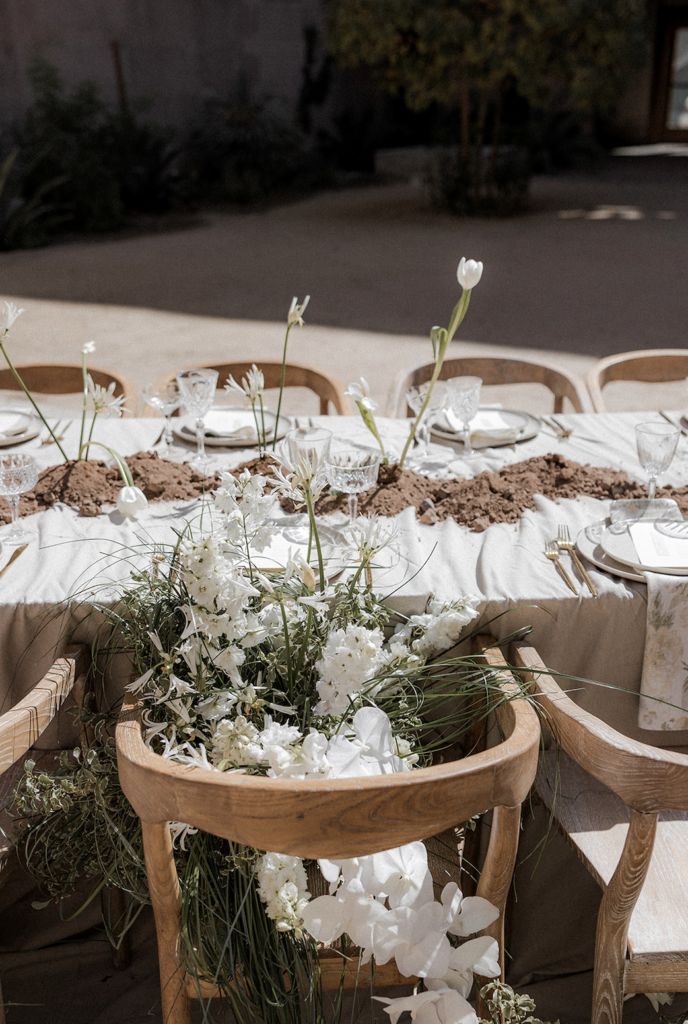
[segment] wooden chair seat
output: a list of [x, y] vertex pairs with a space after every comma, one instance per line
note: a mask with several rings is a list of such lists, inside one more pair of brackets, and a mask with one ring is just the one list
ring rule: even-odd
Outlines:
[[[645, 881], [630, 919], [627, 941], [629, 961], [627, 979], [637, 975], [636, 966], [660, 961], [688, 961], [688, 812], [666, 810], [659, 814], [653, 854]], [[611, 790], [585, 771], [563, 751], [550, 750], [545, 753], [544, 765], [537, 777], [537, 790], [546, 805], [554, 814], [565, 836], [602, 889], [606, 890], [620, 860], [628, 833], [631, 815], [629, 807]]]
[[[116, 732], [119, 775], [123, 790], [142, 822], [146, 867], [157, 928], [164, 1024], [189, 1024], [189, 998], [220, 993], [200, 987], [180, 969], [177, 954], [180, 919], [180, 894], [168, 821], [180, 821], [244, 845], [310, 859], [362, 856], [433, 836], [490, 809], [494, 810], [489, 846], [476, 893], [499, 907], [500, 917], [484, 931], [502, 943], [504, 910], [517, 851], [521, 805], [535, 777], [540, 733], [538, 717], [525, 699], [513, 697], [519, 691], [505, 672], [502, 686], [511, 699], [498, 708], [497, 717], [504, 740], [498, 745], [462, 759], [408, 772], [374, 777], [312, 781], [217, 773], [175, 764], [153, 753], [143, 742], [139, 706], [133, 697], [124, 704]], [[503, 668], [504, 661], [494, 641], [486, 637], [476, 639], [476, 650], [491, 667]], [[393, 964], [390, 972], [381, 971], [377, 984], [404, 984]], [[341, 960], [335, 969], [327, 963], [327, 981], [336, 987], [341, 975]], [[348, 971], [354, 984], [356, 965]]]
[[[338, 415], [352, 415], [355, 411], [351, 402], [344, 394], [345, 386], [338, 378], [319, 368], [304, 364], [289, 362], [285, 368], [285, 387], [299, 387], [311, 390], [318, 396], [320, 404], [319, 415], [328, 415], [330, 402]], [[218, 372], [218, 389], [223, 388], [230, 373], [239, 384], [255, 362], [264, 377], [265, 389], [274, 389], [280, 386], [282, 362], [257, 359], [252, 361], [239, 361], [215, 364], [196, 365], [182, 369], [211, 369]], [[160, 378], [159, 384], [174, 380], [177, 372], [182, 371], [175, 371]], [[143, 416], [158, 415], [147, 406]], [[180, 415], [177, 409], [173, 415]]]
[[[588, 395], [583, 381], [560, 369], [526, 360], [497, 357], [476, 357], [447, 358], [443, 363], [439, 379], [444, 381], [457, 376], [476, 376], [481, 378], [485, 386], [503, 385], [521, 383], [539, 383], [548, 388], [554, 396], [554, 413], [562, 413], [564, 398], [568, 398], [576, 412], [593, 412], [594, 408]], [[427, 363], [397, 376], [389, 391], [387, 405], [387, 416], [400, 417], [415, 415], [405, 401], [405, 393], [412, 386], [416, 386], [430, 381], [434, 368], [434, 363]]]
[[[22, 364], [15, 367], [31, 394], [46, 395], [83, 394], [83, 380], [81, 364], [54, 363], [56, 364]], [[107, 388], [114, 382], [114, 396], [125, 396], [126, 406], [123, 411], [123, 416], [137, 416], [137, 400], [135, 387], [127, 377], [110, 371], [89, 366], [88, 370], [95, 384]], [[22, 391], [19, 385], [8, 367], [0, 368], [0, 390]]]
[[595, 411], [600, 412], [608, 412], [602, 389], [608, 382], [621, 380], [660, 383], [682, 380], [688, 376], [688, 349], [680, 349], [676, 348], [632, 351], [607, 357], [601, 360], [589, 371], [586, 380]]
[[522, 667], [522, 676], [538, 695], [550, 729], [563, 750], [558, 770], [554, 751], [545, 758], [546, 779], [540, 773], [539, 789], [557, 824], [604, 891], [598, 917], [596, 937], [592, 1024], [621, 1024], [624, 993], [688, 991], [688, 754], [631, 740], [574, 703], [554, 680], [530, 644], [522, 640], [511, 645], [511, 663]]

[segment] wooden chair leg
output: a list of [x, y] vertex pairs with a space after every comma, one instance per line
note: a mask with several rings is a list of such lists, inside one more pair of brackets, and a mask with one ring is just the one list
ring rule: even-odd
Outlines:
[[554, 400], [554, 407], [553, 412], [556, 414], [564, 413], [563, 412], [564, 395], [555, 395]]
[[168, 822], [152, 823], [142, 822], [143, 839], [147, 876], [155, 918], [157, 935], [163, 1019], [163, 1024], [191, 1024], [189, 1001], [177, 960], [177, 952], [179, 939], [181, 898], [178, 878], [174, 861], [172, 842]]
[[654, 845], [658, 815], [641, 813], [633, 810], [625, 843], [618, 865], [603, 896], [597, 922], [593, 992], [592, 1024], [621, 1024], [624, 988], [624, 976], [628, 931], [631, 915], [643, 886], [651, 860]]
[[[501, 980], [505, 980], [504, 921], [506, 904], [515, 866], [520, 832], [521, 804], [513, 806], [498, 806], [494, 808], [490, 838], [488, 848], [475, 895], [485, 898], [499, 909], [499, 917], [479, 934], [495, 938], [499, 945]], [[479, 995], [476, 1008], [478, 1015], [486, 1012]]]
[[494, 937], [500, 945], [500, 961], [504, 980], [504, 916], [507, 899], [512, 880], [517, 853], [520, 830], [521, 804], [512, 807], [500, 806], [494, 808], [489, 845], [477, 888], [477, 895], [486, 899], [499, 909], [500, 917], [479, 934]]

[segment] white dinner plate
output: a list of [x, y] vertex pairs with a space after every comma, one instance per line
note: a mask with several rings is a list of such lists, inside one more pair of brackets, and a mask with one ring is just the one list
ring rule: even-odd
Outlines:
[[633, 540], [627, 529], [622, 532], [613, 532], [607, 527], [602, 533], [599, 543], [605, 553], [617, 562], [633, 568], [637, 571], [652, 571], [667, 575], [688, 576], [688, 567], [675, 568], [661, 567], [650, 565], [646, 565], [640, 562]]
[[619, 577], [640, 582], [646, 582], [645, 578], [639, 572], [624, 564], [618, 562], [606, 553], [600, 544], [600, 540], [605, 530], [610, 524], [610, 519], [596, 522], [581, 530], [576, 539], [576, 546], [579, 553], [588, 561], [597, 567]]
[[[269, 546], [260, 554], [251, 553], [251, 560], [256, 569], [268, 572], [285, 568], [291, 552], [306, 556], [308, 540], [308, 516], [298, 513], [292, 516], [273, 521], [275, 529]], [[318, 527], [326, 579], [333, 579], [350, 565], [354, 553], [340, 531], [319, 522]], [[313, 541], [310, 563], [318, 579], [318, 561], [316, 545]]]
[[0, 410], [0, 447], [7, 447], [26, 442], [39, 436], [41, 423], [35, 415], [18, 410]]
[[[205, 418], [205, 443], [207, 447], [246, 448], [257, 446], [258, 440], [254, 416], [251, 410], [212, 408]], [[196, 438], [195, 420], [190, 415], [173, 420], [173, 431], [179, 437], [188, 442], [195, 442]], [[267, 441], [272, 442], [276, 418], [275, 414], [266, 410], [264, 414]], [[281, 439], [291, 427], [291, 420], [281, 415], [276, 439]]]
[[[540, 427], [539, 421], [528, 413], [512, 410], [481, 407], [482, 411], [498, 412], [508, 428], [518, 431], [513, 439], [503, 439], [497, 434], [493, 439], [489, 439], [489, 431], [485, 431], [484, 437], [473, 442], [473, 448], [480, 449], [505, 446], [515, 443], [519, 443], [532, 439], [539, 433]], [[449, 427], [446, 421], [442, 419], [430, 429], [434, 440], [440, 443], [459, 443], [463, 444], [462, 433]]]

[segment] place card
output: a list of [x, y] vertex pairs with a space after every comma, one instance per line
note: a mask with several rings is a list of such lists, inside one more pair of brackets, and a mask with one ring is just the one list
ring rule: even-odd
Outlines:
[[639, 564], [659, 568], [688, 568], [688, 539], [680, 539], [668, 536], [658, 531], [656, 527], [656, 522], [640, 522], [630, 524], [629, 530], [638, 558]]

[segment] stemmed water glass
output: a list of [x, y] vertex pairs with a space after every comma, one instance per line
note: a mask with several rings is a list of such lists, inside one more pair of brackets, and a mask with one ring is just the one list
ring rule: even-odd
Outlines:
[[143, 392], [144, 399], [148, 405], [157, 410], [163, 415], [165, 422], [163, 436], [162, 454], [168, 455], [172, 446], [172, 436], [171, 417], [173, 412], [180, 406], [182, 400], [177, 380], [158, 383], [150, 383], [145, 386]]
[[649, 475], [648, 494], [648, 499], [652, 500], [655, 496], [657, 477], [669, 468], [675, 454], [680, 434], [678, 427], [665, 423], [652, 421], [636, 424], [636, 438], [639, 461], [642, 467]]
[[449, 405], [454, 416], [461, 422], [464, 432], [463, 442], [464, 449], [460, 456], [466, 458], [476, 455], [471, 443], [470, 423], [475, 417], [479, 408], [482, 379], [474, 376], [463, 376], [449, 379], [447, 383], [449, 392]]
[[[448, 397], [448, 389], [446, 384], [438, 381], [434, 386], [426, 409], [416, 429], [416, 437], [419, 446], [415, 454], [417, 458], [424, 459], [429, 455], [430, 431], [432, 425], [435, 421], [439, 412], [446, 404]], [[417, 416], [421, 410], [430, 386], [429, 382], [416, 386], [410, 387], [406, 392], [405, 396], [408, 405]]]
[[207, 369], [182, 371], [176, 375], [182, 402], [191, 416], [195, 419], [197, 446], [196, 454], [189, 461], [191, 465], [200, 470], [204, 470], [208, 462], [208, 458], [205, 451], [204, 436], [204, 418], [212, 406], [214, 400], [218, 377], [218, 371]]
[[38, 480], [38, 470], [35, 458], [27, 454], [13, 454], [0, 457], [0, 494], [6, 498], [11, 510], [11, 528], [3, 540], [10, 545], [23, 543], [29, 540], [34, 536], [33, 532], [25, 529], [19, 521], [19, 503], [21, 494], [31, 491], [35, 486]]
[[359, 448], [342, 450], [329, 455], [325, 467], [326, 475], [331, 487], [348, 495], [349, 526], [354, 524], [357, 515], [358, 505], [358, 494], [371, 488], [376, 483], [381, 461], [381, 454], [377, 452], [366, 452]]

